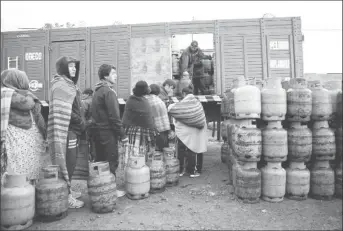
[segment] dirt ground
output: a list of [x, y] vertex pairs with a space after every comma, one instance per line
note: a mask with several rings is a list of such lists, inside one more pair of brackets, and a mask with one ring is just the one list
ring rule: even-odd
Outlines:
[[262, 200], [257, 204], [243, 204], [235, 199], [232, 186], [227, 183], [228, 177], [228, 170], [226, 165], [220, 162], [220, 143], [211, 138], [209, 144], [208, 152], [204, 154], [204, 163], [202, 175], [193, 179], [188, 176], [181, 177], [178, 186], [167, 188], [165, 192], [158, 194], [152, 194], [145, 200], [131, 200], [125, 197], [118, 199], [115, 212], [107, 214], [96, 214], [91, 211], [87, 193], [87, 186], [85, 181], [74, 181], [72, 187], [77, 190], [81, 189], [83, 195], [80, 199], [86, 202], [84, 208], [78, 210], [70, 209], [67, 217], [62, 220], [50, 223], [35, 222], [28, 230], [134, 230], [140, 229], [171, 230], [211, 230], [215, 229], [234, 230], [342, 230], [342, 200], [338, 199], [331, 201], [321, 201], [310, 199], [303, 201], [295, 201], [286, 199], [280, 203], [270, 203]]

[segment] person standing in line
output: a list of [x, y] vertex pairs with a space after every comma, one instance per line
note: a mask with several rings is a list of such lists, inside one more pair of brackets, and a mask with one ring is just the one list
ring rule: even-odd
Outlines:
[[195, 97], [192, 93], [193, 89], [191, 87], [187, 87], [182, 90], [184, 98], [179, 102], [172, 104], [168, 107], [168, 112], [175, 120], [174, 124], [175, 126], [175, 132], [177, 137], [178, 149], [180, 164], [180, 176], [184, 175], [187, 171], [190, 175], [190, 177], [199, 177], [202, 170], [203, 153], [207, 151], [207, 126], [205, 114], [202, 105]]
[[[116, 69], [114, 66], [107, 64], [102, 64], [99, 68], [98, 75], [100, 81], [96, 84], [91, 106], [91, 114], [93, 122], [92, 125], [92, 136], [95, 144], [96, 156], [96, 161], [108, 161], [110, 166], [110, 170], [112, 174], [116, 175], [116, 171], [119, 163], [118, 152], [118, 141], [125, 143], [128, 141], [120, 117], [120, 112], [118, 98], [113, 86], [117, 80], [117, 74]], [[117, 196], [121, 197], [125, 195], [125, 191], [117, 189]]]
[[84, 108], [84, 115], [86, 122], [86, 130], [84, 134], [82, 134], [81, 139], [82, 142], [86, 153], [90, 153], [89, 157], [92, 161], [95, 160], [95, 145], [90, 135], [90, 127], [92, 123], [91, 112], [91, 106], [93, 94], [93, 90], [90, 88], [88, 88], [83, 91], [82, 97], [82, 101]]
[[[67, 182], [70, 194], [68, 200], [69, 204], [69, 208], [80, 208], [84, 206], [84, 202], [76, 199], [81, 197], [81, 193], [71, 190], [71, 183], [72, 177], [79, 179], [87, 180], [88, 176], [88, 156], [80, 156], [79, 147], [81, 134], [85, 131], [85, 122], [81, 99], [81, 92], [77, 86], [79, 75], [80, 63], [81, 62], [71, 57], [67, 57], [61, 56], [56, 63], [56, 69], [57, 73], [53, 78], [50, 91], [49, 102], [49, 110], [47, 134], [52, 163], [60, 166], [60, 168], [62, 175]], [[74, 174], [76, 169], [78, 174]]]
[[175, 87], [176, 89], [176, 84], [174, 80], [170, 79], [166, 79], [162, 85], [160, 92], [158, 96], [162, 101], [167, 102], [169, 99], [169, 97], [173, 96], [174, 92]]
[[30, 180], [31, 184], [34, 185], [38, 179], [40, 169], [50, 162], [50, 157], [46, 155], [46, 125], [43, 117], [41, 114], [41, 104], [37, 97], [29, 91], [29, 80], [25, 72], [14, 69], [11, 69], [1, 72], [1, 180], [6, 172], [10, 174], [26, 174]]
[[145, 96], [147, 98], [150, 105], [155, 126], [159, 134], [156, 135], [156, 150], [161, 151], [163, 151], [163, 147], [164, 148], [169, 146], [168, 138], [168, 134], [170, 131], [170, 123], [166, 106], [165, 104], [158, 96], [160, 92], [160, 87], [156, 84], [151, 84], [150, 86], [150, 90], [151, 90], [150, 94]]

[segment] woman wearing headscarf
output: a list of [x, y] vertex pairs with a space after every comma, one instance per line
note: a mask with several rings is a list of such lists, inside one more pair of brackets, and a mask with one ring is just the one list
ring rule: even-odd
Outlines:
[[155, 137], [156, 131], [153, 119], [151, 108], [149, 103], [145, 96], [150, 93], [150, 89], [148, 85], [145, 81], [138, 81], [135, 86], [133, 90], [133, 95], [131, 95], [126, 103], [124, 112], [123, 117], [123, 125], [127, 136], [129, 140], [128, 145], [128, 154], [127, 158], [134, 156], [143, 155], [147, 158], [148, 153], [155, 151]]
[[150, 94], [145, 96], [147, 99], [150, 105], [152, 113], [154, 124], [159, 134], [156, 137], [156, 150], [161, 151], [163, 151], [163, 147], [164, 148], [169, 146], [168, 137], [168, 133], [170, 132], [171, 128], [166, 105], [158, 96], [160, 92], [160, 87], [156, 84], [151, 84], [150, 86], [150, 90], [151, 90]]
[[[1, 175], [6, 172], [12, 174], [26, 174], [34, 186], [39, 176], [39, 171], [43, 165], [48, 165], [50, 161], [49, 156], [46, 156], [46, 125], [41, 112], [41, 104], [37, 97], [29, 91], [29, 80], [25, 72], [14, 69], [10, 69], [1, 72]], [[44, 162], [44, 156], [48, 157], [45, 164]]]

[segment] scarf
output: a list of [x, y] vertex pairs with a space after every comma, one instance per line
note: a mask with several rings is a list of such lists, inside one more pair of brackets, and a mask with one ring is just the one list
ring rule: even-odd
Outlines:
[[127, 127], [133, 126], [134, 127], [140, 127], [144, 128], [153, 129], [155, 128], [153, 120], [152, 113], [149, 103], [147, 99], [143, 97], [138, 97], [134, 95], [131, 95], [126, 103], [124, 112], [123, 117], [123, 125]]
[[183, 100], [174, 104], [169, 107], [169, 114], [177, 120], [183, 123], [188, 126], [200, 129], [204, 128], [204, 127], [206, 123], [206, 119], [204, 111], [201, 103], [196, 99], [194, 95], [190, 94], [188, 94]]
[[[52, 164], [59, 165], [63, 177], [66, 181], [69, 187], [71, 185], [66, 166], [66, 159], [65, 159], [67, 147], [67, 141], [68, 131], [71, 115], [72, 109], [72, 105], [77, 93], [77, 88], [73, 81], [64, 76], [56, 75], [52, 81], [50, 93], [49, 111], [48, 122], [47, 136], [52, 163]], [[87, 162], [87, 166], [80, 166], [81, 162], [77, 162], [75, 168], [81, 169], [88, 168], [88, 160]], [[79, 179], [85, 176], [76, 176], [74, 177]]]
[[152, 95], [145, 96], [149, 103], [151, 108], [153, 120], [155, 125], [158, 132], [162, 132], [170, 130], [170, 124], [167, 109], [165, 104], [158, 96], [151, 94]]

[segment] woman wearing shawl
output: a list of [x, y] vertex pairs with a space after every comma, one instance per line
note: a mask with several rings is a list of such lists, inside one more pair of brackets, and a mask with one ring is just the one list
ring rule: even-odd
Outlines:
[[147, 99], [150, 105], [152, 113], [154, 124], [156, 128], [159, 133], [156, 137], [156, 144], [157, 148], [155, 148], [159, 151], [163, 151], [163, 147], [164, 148], [169, 146], [168, 138], [168, 134], [171, 128], [170, 127], [170, 123], [166, 106], [165, 104], [158, 96], [160, 92], [160, 87], [156, 84], [151, 84], [150, 87], [151, 91], [150, 94], [145, 96]]
[[196, 99], [192, 93], [193, 91], [192, 87], [188, 87], [181, 90], [184, 97], [181, 101], [171, 105], [167, 108], [169, 113], [175, 120], [175, 132], [178, 139], [178, 156], [180, 161], [180, 165], [181, 177], [186, 171], [190, 173], [190, 177], [199, 177], [202, 169], [202, 153], [207, 151], [207, 127], [205, 114], [202, 106], [200, 102]]
[[63, 177], [68, 184], [70, 193], [68, 201], [69, 203], [69, 208], [80, 208], [84, 206], [84, 202], [76, 199], [82, 195], [78, 192], [73, 192], [70, 188], [72, 178], [86, 180], [88, 176], [88, 153], [83, 152], [79, 152], [80, 138], [81, 134], [85, 131], [85, 122], [81, 99], [81, 93], [76, 84], [78, 80], [80, 63], [76, 59], [69, 57], [60, 57], [56, 63], [56, 69], [58, 74], [54, 76], [50, 91], [50, 99], [47, 134], [52, 163], [60, 166], [60, 169]]
[[50, 164], [50, 157], [45, 155], [46, 151], [46, 125], [41, 113], [41, 104], [37, 97], [29, 91], [29, 80], [25, 72], [14, 69], [11, 69], [1, 72], [1, 176], [6, 172], [13, 174], [26, 174], [34, 186], [36, 181], [39, 177], [39, 172], [42, 166]]
[[130, 156], [139, 156], [143, 155], [147, 158], [149, 153], [155, 151], [155, 127], [151, 110], [149, 103], [145, 96], [149, 94], [150, 90], [148, 84], [144, 81], [137, 82], [133, 91], [134, 94], [130, 96], [126, 103], [124, 112], [123, 117], [123, 125], [127, 136], [129, 140], [127, 146], [128, 146], [126, 155], [126, 159], [130, 158]]

